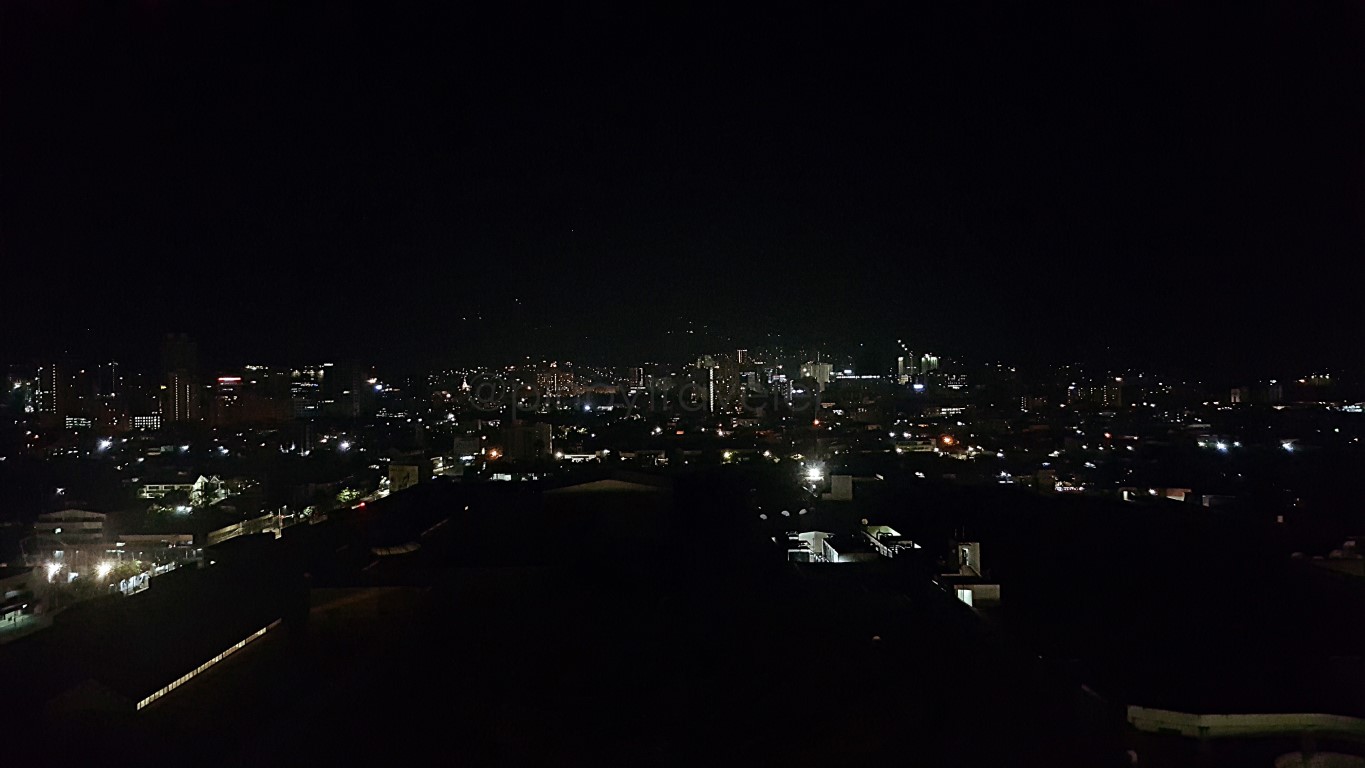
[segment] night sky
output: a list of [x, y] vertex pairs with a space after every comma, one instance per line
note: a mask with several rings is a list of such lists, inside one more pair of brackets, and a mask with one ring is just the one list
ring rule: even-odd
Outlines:
[[1351, 366], [1361, 361], [1360, 266], [1365, 242], [1365, 4], [1286, 1], [1215, 10], [1193, 3], [898, 3], [814, 10], [673, 4], [667, 10], [513, 3], [371, 4], [240, 2], [82, 3], [10, 0], [0, 5], [1, 359], [21, 359], [64, 347], [80, 354], [153, 359], [161, 333], [191, 332], [207, 360], [280, 362], [343, 356], [414, 365], [532, 355], [613, 362], [686, 355], [708, 344], [756, 343], [771, 333], [814, 342], [888, 344], [898, 337], [948, 353], [1034, 361], [1100, 357], [1273, 374], [1282, 366]]

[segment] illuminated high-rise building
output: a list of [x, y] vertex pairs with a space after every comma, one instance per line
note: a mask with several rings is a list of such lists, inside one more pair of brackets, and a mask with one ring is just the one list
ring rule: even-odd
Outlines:
[[321, 363], [291, 370], [288, 387], [292, 411], [295, 417], [312, 417], [317, 415], [324, 404], [324, 386], [332, 363]]
[[66, 358], [46, 361], [38, 367], [33, 396], [32, 405], [40, 420], [49, 425], [64, 426], [70, 417], [79, 417], [87, 421], [91, 413], [92, 395], [94, 388], [89, 370], [82, 368]]
[[802, 365], [800, 369], [800, 376], [803, 378], [810, 378], [816, 380], [821, 392], [829, 384], [833, 376], [833, 366], [831, 363], [816, 361], [811, 361]]
[[566, 363], [562, 366], [557, 362], [552, 362], [539, 367], [535, 374], [536, 385], [542, 395], [546, 397], [567, 397], [576, 394], [576, 379], [570, 363]]
[[899, 356], [897, 359], [897, 374], [896, 379], [898, 384], [907, 384], [913, 375], [913, 363], [907, 360], [907, 356]]
[[708, 413], [714, 413], [729, 408], [737, 403], [743, 392], [738, 365], [729, 355], [705, 355], [697, 359], [696, 366], [699, 370], [697, 380], [704, 393], [705, 404]]
[[123, 376], [118, 362], [112, 361], [98, 364], [96, 386], [99, 397], [106, 399], [116, 398], [123, 393]]
[[197, 414], [197, 388], [193, 374], [182, 369], [167, 371], [162, 410], [165, 423], [180, 423], [192, 421]]
[[1068, 388], [1067, 397], [1069, 403], [1110, 408], [1122, 407], [1122, 379], [1117, 378], [1111, 381], [1088, 386], [1078, 386], [1074, 383]]
[[162, 409], [163, 423], [182, 423], [196, 420], [199, 416], [199, 404], [200, 394], [197, 377], [197, 346], [186, 334], [168, 334], [162, 344], [162, 384], [163, 388]]
[[347, 418], [357, 418], [366, 410], [365, 404], [373, 400], [374, 391], [372, 385], [367, 385], [365, 380], [368, 376], [367, 369], [354, 360], [343, 360], [335, 365], [327, 374], [323, 382], [324, 396], [323, 400], [331, 414]]
[[716, 366], [710, 366], [706, 368], [707, 378], [707, 413], [712, 414], [716, 413], [717, 389], [716, 374], [718, 370]]
[[212, 396], [209, 406], [209, 417], [210, 423], [216, 426], [223, 426], [232, 423], [238, 409], [243, 385], [243, 378], [238, 375], [223, 375], [216, 378], [212, 391]]
[[903, 385], [913, 382], [919, 370], [916, 364], [916, 357], [914, 352], [902, 341], [897, 341], [903, 353], [903, 355], [897, 357], [897, 382]]
[[69, 365], [56, 361], [50, 361], [39, 366], [33, 397], [34, 410], [42, 417], [55, 419], [59, 421], [64, 418], [69, 408], [70, 388], [68, 384], [69, 374]]

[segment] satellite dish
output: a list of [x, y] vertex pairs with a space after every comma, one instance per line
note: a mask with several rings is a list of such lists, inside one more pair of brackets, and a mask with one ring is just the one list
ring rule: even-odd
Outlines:
[[783, 510], [781, 514], [785, 517], [790, 517], [790, 515], [789, 511], [785, 510]]
[[801, 515], [805, 515], [808, 513], [808, 509], [803, 508], [801, 509], [800, 509], [798, 514]]
[[762, 520], [766, 520], [768, 519], [766, 514], [764, 513], [760, 513], [758, 517]]

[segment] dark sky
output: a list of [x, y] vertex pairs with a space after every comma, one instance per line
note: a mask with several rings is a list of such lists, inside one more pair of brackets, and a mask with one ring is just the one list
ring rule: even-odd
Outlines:
[[903, 3], [812, 9], [675, 3], [667, 10], [514, 3], [369, 4], [246, 2], [83, 3], [13, 0], [0, 4], [3, 359], [54, 349], [153, 357], [162, 332], [189, 331], [211, 360], [338, 357], [430, 362], [527, 354], [591, 358], [666, 357], [688, 327], [742, 340], [780, 333], [799, 338], [885, 343], [900, 337], [950, 353], [1062, 360], [1109, 351], [1139, 361], [1248, 367], [1356, 363], [1361, 356], [1359, 298], [1365, 226], [1365, 5], [1288, 0], [1215, 10], [1196, 3]]

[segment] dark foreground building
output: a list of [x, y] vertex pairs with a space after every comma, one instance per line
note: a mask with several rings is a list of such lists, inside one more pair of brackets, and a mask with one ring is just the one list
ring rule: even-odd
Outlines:
[[787, 564], [762, 534], [739, 521], [751, 517], [754, 487], [743, 473], [720, 471], [670, 477], [599, 475], [554, 484], [433, 482], [275, 537], [244, 537], [207, 550], [205, 569], [162, 579], [144, 594], [69, 611], [54, 628], [4, 647], [0, 660], [16, 714], [8, 720], [23, 754], [47, 754], [46, 764], [80, 764], [121, 753], [152, 764], [190, 760], [197, 765], [450, 764], [655, 765], [740, 764], [1125, 765], [1123, 710], [1095, 699], [1008, 643], [973, 611], [901, 558], [825, 565]]

